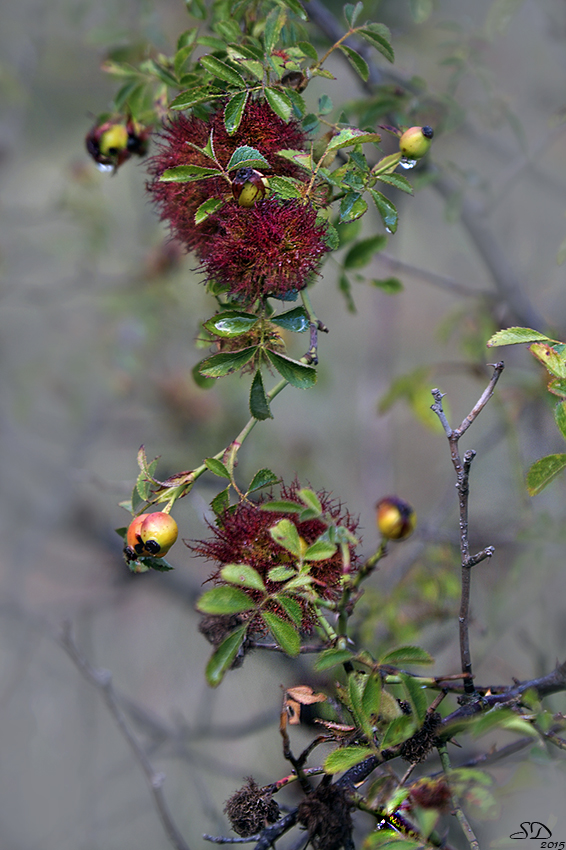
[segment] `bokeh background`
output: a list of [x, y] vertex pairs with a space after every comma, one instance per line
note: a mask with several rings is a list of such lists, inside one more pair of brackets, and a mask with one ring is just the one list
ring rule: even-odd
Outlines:
[[[179, 543], [171, 553], [175, 573], [129, 576], [114, 528], [128, 522], [117, 502], [128, 498], [137, 474], [136, 451], [143, 443], [150, 457], [160, 455], [159, 477], [193, 467], [228, 443], [245, 422], [249, 378], [230, 377], [206, 392], [191, 381], [199, 326], [214, 310], [189, 257], [172, 256], [162, 247], [167, 236], [146, 197], [144, 164], [127, 163], [114, 178], [99, 173], [84, 151], [84, 136], [116, 90], [99, 68], [109, 48], [148, 38], [167, 54], [190, 23], [182, 0], [2, 0], [0, 35], [0, 218], [0, 846], [5, 850], [158, 850], [169, 847], [141, 770], [95, 689], [87, 683], [57, 641], [64, 623], [70, 623], [79, 649], [93, 665], [110, 671], [123, 708], [156, 769], [166, 774], [166, 798], [191, 848], [203, 847], [202, 833], [228, 834], [223, 802], [248, 774], [265, 783], [287, 774], [277, 730], [281, 687], [312, 680], [310, 666], [256, 653], [215, 692], [203, 684], [209, 648], [198, 631], [194, 602], [210, 570]], [[413, 175], [422, 186], [414, 198], [396, 197], [402, 217], [398, 232], [364, 272], [367, 279], [400, 278], [404, 291], [393, 296], [365, 282], [353, 282], [354, 314], [337, 288], [339, 266], [329, 261], [313, 293], [315, 308], [331, 331], [321, 339], [319, 384], [310, 392], [288, 390], [273, 403], [274, 421], [260, 424], [240, 454], [239, 474], [246, 482], [259, 467], [329, 490], [360, 518], [366, 554], [378, 544], [372, 508], [378, 498], [393, 491], [414, 503], [421, 523], [412, 540], [394, 550], [374, 579], [367, 603], [379, 612], [400, 582], [411, 583], [419, 569], [444, 576], [428, 605], [420, 640], [437, 658], [435, 673], [458, 671], [456, 577], [457, 503], [446, 440], [428, 410], [430, 387], [445, 390], [451, 421], [459, 424], [484, 389], [495, 353], [484, 344], [498, 324], [532, 324], [566, 338], [565, 272], [555, 259], [566, 232], [566, 134], [561, 123], [566, 105], [566, 8], [560, 0], [436, 0], [411, 6], [425, 20], [417, 25], [408, 0], [366, 2], [364, 13], [390, 25], [397, 57], [392, 82], [416, 87], [420, 122], [439, 126], [428, 171]], [[503, 351], [507, 366], [493, 401], [462, 443], [479, 451], [472, 473], [471, 547], [497, 546], [496, 556], [474, 573], [472, 645], [479, 680], [496, 684], [541, 675], [566, 658], [564, 480], [532, 500], [525, 493], [524, 472], [537, 457], [563, 450], [541, 370], [524, 348]], [[490, 820], [473, 820], [484, 846], [505, 839], [524, 820], [540, 820], [566, 841], [564, 760], [539, 748], [527, 762], [528, 749], [494, 769], [499, 807]], [[184, 539], [206, 537], [209, 500], [219, 488], [211, 475], [174, 509]], [[309, 86], [307, 100], [328, 91], [335, 103], [365, 96], [350, 68], [335, 62], [336, 82]], [[379, 622], [364, 637], [377, 643], [394, 629]], [[369, 215], [362, 235], [382, 230], [376, 216]], [[495, 739], [475, 741], [472, 753], [488, 751]], [[293, 737], [296, 749], [313, 733], [298, 730]], [[302, 339], [290, 342], [292, 354], [301, 356]], [[564, 694], [548, 704], [565, 712]]]

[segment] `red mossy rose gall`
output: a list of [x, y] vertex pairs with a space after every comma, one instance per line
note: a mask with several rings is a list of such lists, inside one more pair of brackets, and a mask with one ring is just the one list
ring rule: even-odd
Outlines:
[[[284, 149], [305, 150], [306, 141], [301, 126], [293, 119], [286, 123], [263, 101], [252, 101], [248, 105], [237, 131], [229, 136], [224, 125], [224, 108], [217, 110], [207, 119], [179, 116], [164, 127], [158, 152], [149, 162], [150, 181], [147, 187], [159, 209], [162, 220], [168, 221], [173, 235], [197, 255], [207, 282], [213, 283], [244, 304], [269, 296], [286, 299], [305, 287], [316, 273], [322, 258], [328, 249], [325, 239], [326, 225], [317, 220], [317, 211], [309, 199], [282, 199], [266, 196], [268, 179], [273, 176], [290, 177], [307, 185], [307, 173], [277, 153]], [[204, 179], [185, 182], [167, 182], [160, 179], [166, 170], [182, 166], [215, 167], [215, 161], [201, 152], [211, 138], [217, 163], [225, 170], [235, 150], [245, 145], [259, 151], [269, 165], [259, 176], [266, 179], [266, 191], [259, 192], [251, 204], [240, 204], [230, 182], [236, 180], [236, 171], [228, 178], [226, 172]], [[204, 202], [214, 199], [224, 203], [219, 209], [197, 224], [194, 215]]]
[[[306, 507], [299, 497], [300, 485], [296, 481], [289, 486], [282, 485], [279, 499], [297, 503], [297, 513], [262, 510], [262, 505], [271, 500], [266, 497], [257, 503], [243, 501], [222, 513], [211, 528], [212, 535], [209, 539], [193, 541], [187, 544], [194, 553], [215, 562], [217, 567], [209, 579], [217, 585], [226, 584], [221, 575], [222, 568], [229, 564], [245, 564], [254, 568], [263, 579], [267, 593], [277, 593], [281, 588], [281, 583], [270, 580], [269, 573], [275, 567], [287, 566], [298, 569], [297, 559], [274, 540], [270, 531], [283, 517], [294, 524], [300, 537], [310, 546], [327, 530], [328, 524], [319, 516], [300, 521], [300, 514]], [[334, 601], [341, 597], [344, 565], [339, 547], [331, 557], [311, 562], [310, 569], [313, 590], [321, 598]], [[316, 493], [322, 508], [322, 514], [328, 522], [345, 527], [354, 538], [359, 522], [325, 491]], [[316, 612], [313, 604], [304, 598], [296, 597], [302, 609], [301, 629], [306, 632], [311, 631], [316, 620]], [[360, 560], [354, 545], [350, 545], [350, 573], [357, 570]], [[265, 627], [259, 615], [252, 614], [254, 621], [250, 631], [265, 632]], [[287, 614], [274, 600], [265, 610], [270, 610], [285, 618]], [[242, 591], [258, 602], [262, 595], [252, 588], [243, 587]]]
[[324, 238], [325, 226], [317, 224], [315, 208], [298, 200], [280, 201], [269, 198], [248, 209], [231, 204], [223, 208], [215, 218], [217, 229], [201, 252], [201, 262], [207, 278], [227, 287], [230, 293], [247, 303], [268, 296], [284, 299], [293, 293], [304, 288], [316, 272], [321, 259], [328, 249]]
[[189, 165], [209, 167], [214, 163], [193, 146], [204, 149], [212, 133], [215, 154], [222, 166], [226, 166], [235, 150], [242, 145], [252, 146], [262, 154], [269, 163], [273, 174], [301, 178], [303, 171], [283, 157], [277, 156], [277, 152], [286, 149], [305, 149], [305, 136], [299, 123], [292, 119], [287, 123], [277, 116], [265, 102], [253, 101], [248, 104], [237, 131], [229, 136], [224, 125], [224, 107], [211, 114], [207, 120], [192, 116], [179, 115], [166, 124], [158, 140], [159, 150], [148, 162], [150, 180], [147, 187], [159, 210], [161, 219], [168, 222], [172, 232], [189, 249], [197, 252], [205, 246], [209, 235], [216, 230], [215, 216], [211, 216], [198, 226], [195, 222], [194, 214], [201, 203], [211, 198], [225, 196], [229, 186], [222, 176], [182, 184], [160, 182], [160, 177], [167, 169]]

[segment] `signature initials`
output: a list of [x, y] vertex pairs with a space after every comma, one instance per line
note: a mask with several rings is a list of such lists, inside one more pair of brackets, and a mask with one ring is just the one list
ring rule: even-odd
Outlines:
[[545, 825], [539, 821], [529, 822], [525, 821], [520, 824], [521, 830], [514, 833], [509, 837], [512, 839], [523, 839], [527, 838], [534, 839], [545, 839], [552, 836], [551, 830]]

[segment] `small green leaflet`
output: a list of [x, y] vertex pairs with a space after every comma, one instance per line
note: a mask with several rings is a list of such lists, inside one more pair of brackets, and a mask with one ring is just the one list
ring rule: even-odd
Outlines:
[[521, 327], [511, 327], [497, 332], [491, 337], [487, 343], [487, 347], [495, 347], [499, 346], [524, 343], [543, 342], [550, 344], [557, 341], [549, 338], [545, 335], [533, 329]]
[[326, 773], [331, 775], [345, 771], [368, 758], [375, 755], [374, 751], [368, 748], [353, 746], [336, 750], [329, 755], [326, 759], [323, 766]]
[[265, 353], [274, 367], [281, 375], [286, 380], [292, 385], [298, 388], [305, 389], [312, 387], [316, 383], [317, 377], [316, 370], [311, 366], [307, 366], [290, 358], [271, 350], [267, 349]]
[[257, 350], [257, 346], [251, 346], [236, 352], [221, 352], [201, 361], [198, 367], [199, 373], [205, 377], [218, 378], [226, 375], [241, 368], [253, 357]]
[[234, 310], [229, 310], [216, 315], [202, 324], [205, 329], [218, 336], [225, 338], [231, 338], [236, 337], [250, 330], [258, 322], [258, 316], [250, 313]]
[[551, 483], [557, 475], [566, 468], [566, 454], [553, 454], [545, 457], [535, 462], [527, 472], [526, 483], [529, 495], [533, 496], [537, 495]]
[[232, 614], [245, 612], [254, 609], [256, 606], [254, 602], [247, 594], [235, 587], [229, 586], [218, 586], [204, 593], [198, 601], [196, 606], [199, 611], [208, 614]]
[[282, 519], [270, 529], [270, 535], [278, 544], [290, 552], [296, 557], [300, 558], [302, 553], [301, 541], [296, 527], [289, 519]]
[[265, 591], [265, 585], [259, 573], [251, 566], [244, 564], [230, 564], [223, 567], [221, 571], [221, 576], [223, 580], [231, 584], [256, 590]]
[[160, 178], [160, 182], [176, 182], [181, 183], [194, 181], [214, 177], [220, 176], [221, 172], [217, 169], [191, 165], [177, 166], [164, 171]]
[[288, 122], [291, 116], [292, 108], [292, 103], [288, 96], [281, 90], [269, 87], [266, 87], [264, 91], [267, 102], [271, 108], [283, 121]]
[[369, 77], [369, 68], [367, 63], [359, 53], [347, 46], [342, 44], [339, 49], [345, 54], [354, 69], [365, 83]]
[[371, 260], [374, 254], [384, 249], [387, 244], [387, 236], [380, 234], [375, 236], [361, 240], [350, 248], [344, 260], [344, 268], [349, 269], [360, 268], [368, 264]]
[[216, 650], [207, 664], [205, 674], [208, 684], [212, 687], [217, 687], [220, 683], [236, 657], [241, 646], [245, 638], [247, 626], [243, 625], [225, 639]]
[[283, 651], [289, 656], [294, 657], [300, 653], [300, 637], [295, 627], [290, 623], [282, 619], [278, 616], [270, 612], [262, 612], [261, 615], [266, 625]]
[[258, 150], [252, 147], [245, 145], [237, 148], [232, 155], [226, 167], [227, 172], [243, 167], [262, 168], [270, 168], [269, 163]]
[[249, 407], [251, 416], [260, 421], [273, 418], [267, 396], [265, 392], [261, 371], [258, 369], [254, 376], [250, 390]]
[[309, 320], [304, 307], [300, 306], [288, 312], [275, 316], [270, 319], [271, 323], [286, 330], [297, 332], [303, 332], [309, 329]]
[[210, 198], [201, 204], [200, 204], [196, 211], [194, 216], [195, 222], [198, 226], [211, 215], [215, 213], [218, 209], [224, 205], [224, 200], [220, 198]]
[[226, 105], [224, 115], [224, 122], [226, 130], [229, 135], [235, 134], [240, 124], [244, 112], [248, 97], [248, 91], [242, 91], [233, 96]]
[[230, 473], [224, 464], [219, 460], [213, 457], [205, 459], [204, 464], [212, 473], [220, 477], [230, 480], [231, 478]]
[[242, 75], [237, 71], [225, 63], [213, 56], [209, 55], [201, 57], [200, 62], [204, 68], [218, 78], [238, 88], [242, 89], [246, 89], [246, 82]]
[[379, 660], [381, 664], [397, 665], [404, 664], [422, 664], [426, 665], [431, 664], [435, 661], [430, 654], [425, 650], [419, 647], [413, 646], [403, 646], [390, 651]]
[[247, 493], [253, 492], [266, 487], [272, 486], [278, 483], [280, 480], [270, 469], [264, 468], [258, 471], [254, 476], [248, 488]]

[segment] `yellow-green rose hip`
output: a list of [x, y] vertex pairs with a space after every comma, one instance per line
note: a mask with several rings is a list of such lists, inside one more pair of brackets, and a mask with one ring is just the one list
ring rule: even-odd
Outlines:
[[378, 528], [384, 538], [392, 540], [403, 540], [410, 536], [414, 530], [416, 525], [416, 515], [414, 509], [405, 501], [395, 496], [391, 496], [381, 499], [376, 506], [377, 513], [376, 520]]
[[422, 127], [415, 126], [408, 129], [401, 136], [399, 142], [401, 154], [408, 160], [417, 160], [423, 157], [429, 150], [434, 133], [433, 129], [427, 125]]
[[161, 557], [165, 555], [176, 541], [178, 536], [178, 527], [176, 522], [168, 513], [162, 512], [157, 512], [146, 515], [140, 529], [140, 535], [146, 553], [156, 557]]

